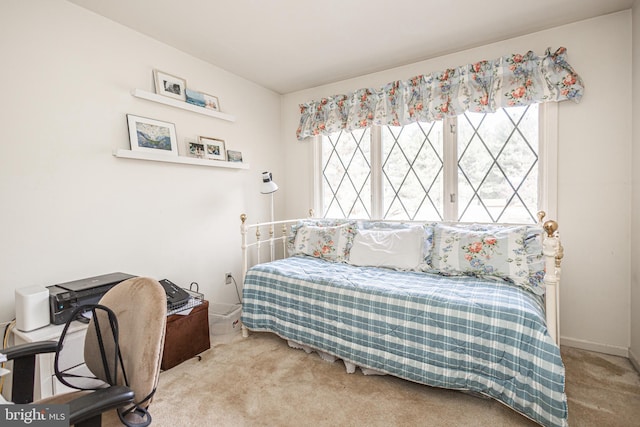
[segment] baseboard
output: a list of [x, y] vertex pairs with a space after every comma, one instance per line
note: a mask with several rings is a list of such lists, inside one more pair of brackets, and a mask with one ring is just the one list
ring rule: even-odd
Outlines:
[[629, 359], [632, 364], [636, 370], [636, 371], [640, 372], [640, 363], [638, 358], [633, 352], [630, 348], [629, 350]]
[[607, 354], [624, 357], [626, 358], [630, 358], [629, 352], [629, 348], [625, 347], [615, 346], [571, 338], [565, 337], [561, 337], [560, 342], [561, 345], [571, 347]]

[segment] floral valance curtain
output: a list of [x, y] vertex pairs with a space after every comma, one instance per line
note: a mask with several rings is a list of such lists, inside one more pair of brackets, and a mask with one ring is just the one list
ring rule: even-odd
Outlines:
[[375, 125], [401, 126], [413, 122], [430, 122], [461, 114], [466, 111], [479, 112], [493, 112], [504, 107], [519, 106], [550, 101], [560, 101], [568, 99], [579, 102], [585, 88], [581, 79], [566, 61], [566, 49], [561, 47], [553, 54], [549, 48], [541, 58], [530, 51], [524, 55], [514, 54], [491, 60], [487, 60], [425, 75], [420, 75], [405, 81], [394, 81], [379, 89], [365, 88], [346, 95], [336, 95], [300, 105], [301, 111], [300, 125], [297, 130], [297, 138], [301, 140], [307, 137], [320, 134], [326, 135], [343, 130], [350, 131]]

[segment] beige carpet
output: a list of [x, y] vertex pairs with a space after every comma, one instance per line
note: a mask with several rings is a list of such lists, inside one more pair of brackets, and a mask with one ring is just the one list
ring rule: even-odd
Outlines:
[[[315, 353], [310, 354], [288, 347], [285, 341], [272, 334], [254, 333], [247, 340], [239, 337], [229, 344], [217, 345], [202, 354], [202, 360], [192, 359], [160, 374], [159, 388], [151, 408], [154, 426], [340, 426], [534, 426], [538, 425], [494, 400], [481, 398], [458, 392], [428, 387], [388, 376], [365, 376], [358, 370], [353, 374], [346, 374], [343, 362], [327, 363]], [[563, 347], [563, 358], [566, 368], [566, 388], [569, 405], [569, 423], [572, 427], [595, 426], [640, 426], [640, 378], [627, 359]]]

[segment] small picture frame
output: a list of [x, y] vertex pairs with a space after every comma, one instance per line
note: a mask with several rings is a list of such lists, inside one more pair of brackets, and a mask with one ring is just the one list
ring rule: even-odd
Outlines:
[[197, 158], [201, 158], [201, 159], [205, 157], [205, 149], [203, 144], [199, 142], [193, 141], [189, 141], [187, 147], [189, 156], [192, 157]]
[[242, 154], [240, 151], [228, 150], [227, 151], [227, 160], [230, 162], [241, 162], [243, 161]]
[[186, 102], [186, 80], [172, 75], [159, 70], [153, 70], [156, 93], [165, 96]]
[[205, 158], [209, 159], [226, 161], [226, 156], [225, 145], [224, 140], [216, 138], [206, 137], [200, 136], [199, 141], [204, 147]]
[[220, 106], [218, 98], [215, 96], [210, 95], [206, 94], [203, 93], [203, 95], [205, 103], [205, 108], [210, 109], [216, 111], [220, 111]]
[[133, 151], [142, 151], [167, 154], [177, 156], [178, 154], [176, 130], [174, 124], [153, 119], [127, 114], [127, 118], [131, 149]]
[[187, 88], [185, 91], [186, 95], [186, 102], [201, 107], [209, 109], [216, 111], [220, 111], [220, 105], [217, 97], [200, 92], [192, 90]]

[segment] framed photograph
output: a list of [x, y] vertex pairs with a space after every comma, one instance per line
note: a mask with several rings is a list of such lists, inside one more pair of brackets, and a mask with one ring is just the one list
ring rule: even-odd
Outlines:
[[205, 153], [204, 145], [201, 143], [193, 141], [189, 141], [187, 149], [188, 149], [188, 153], [190, 157], [200, 158], [204, 158], [205, 157], [204, 153]]
[[195, 105], [216, 111], [220, 111], [220, 107], [219, 102], [217, 97], [200, 92], [191, 90], [187, 88], [185, 91], [186, 95], [186, 102]]
[[169, 97], [183, 101], [186, 101], [186, 80], [158, 70], [153, 70], [156, 92], [157, 94]]
[[214, 138], [199, 136], [199, 142], [204, 145], [205, 156], [207, 159], [222, 160], [226, 160], [226, 156], [225, 145], [224, 140]]
[[243, 161], [242, 157], [242, 153], [240, 151], [228, 150], [227, 151], [227, 160], [230, 162], [241, 162]]
[[164, 153], [177, 156], [178, 154], [175, 124], [128, 114], [127, 115], [131, 150], [136, 151], [143, 151], [159, 153]]
[[215, 111], [220, 111], [220, 106], [218, 98], [215, 96], [210, 95], [206, 94], [203, 94], [204, 99], [205, 103], [204, 107]]

